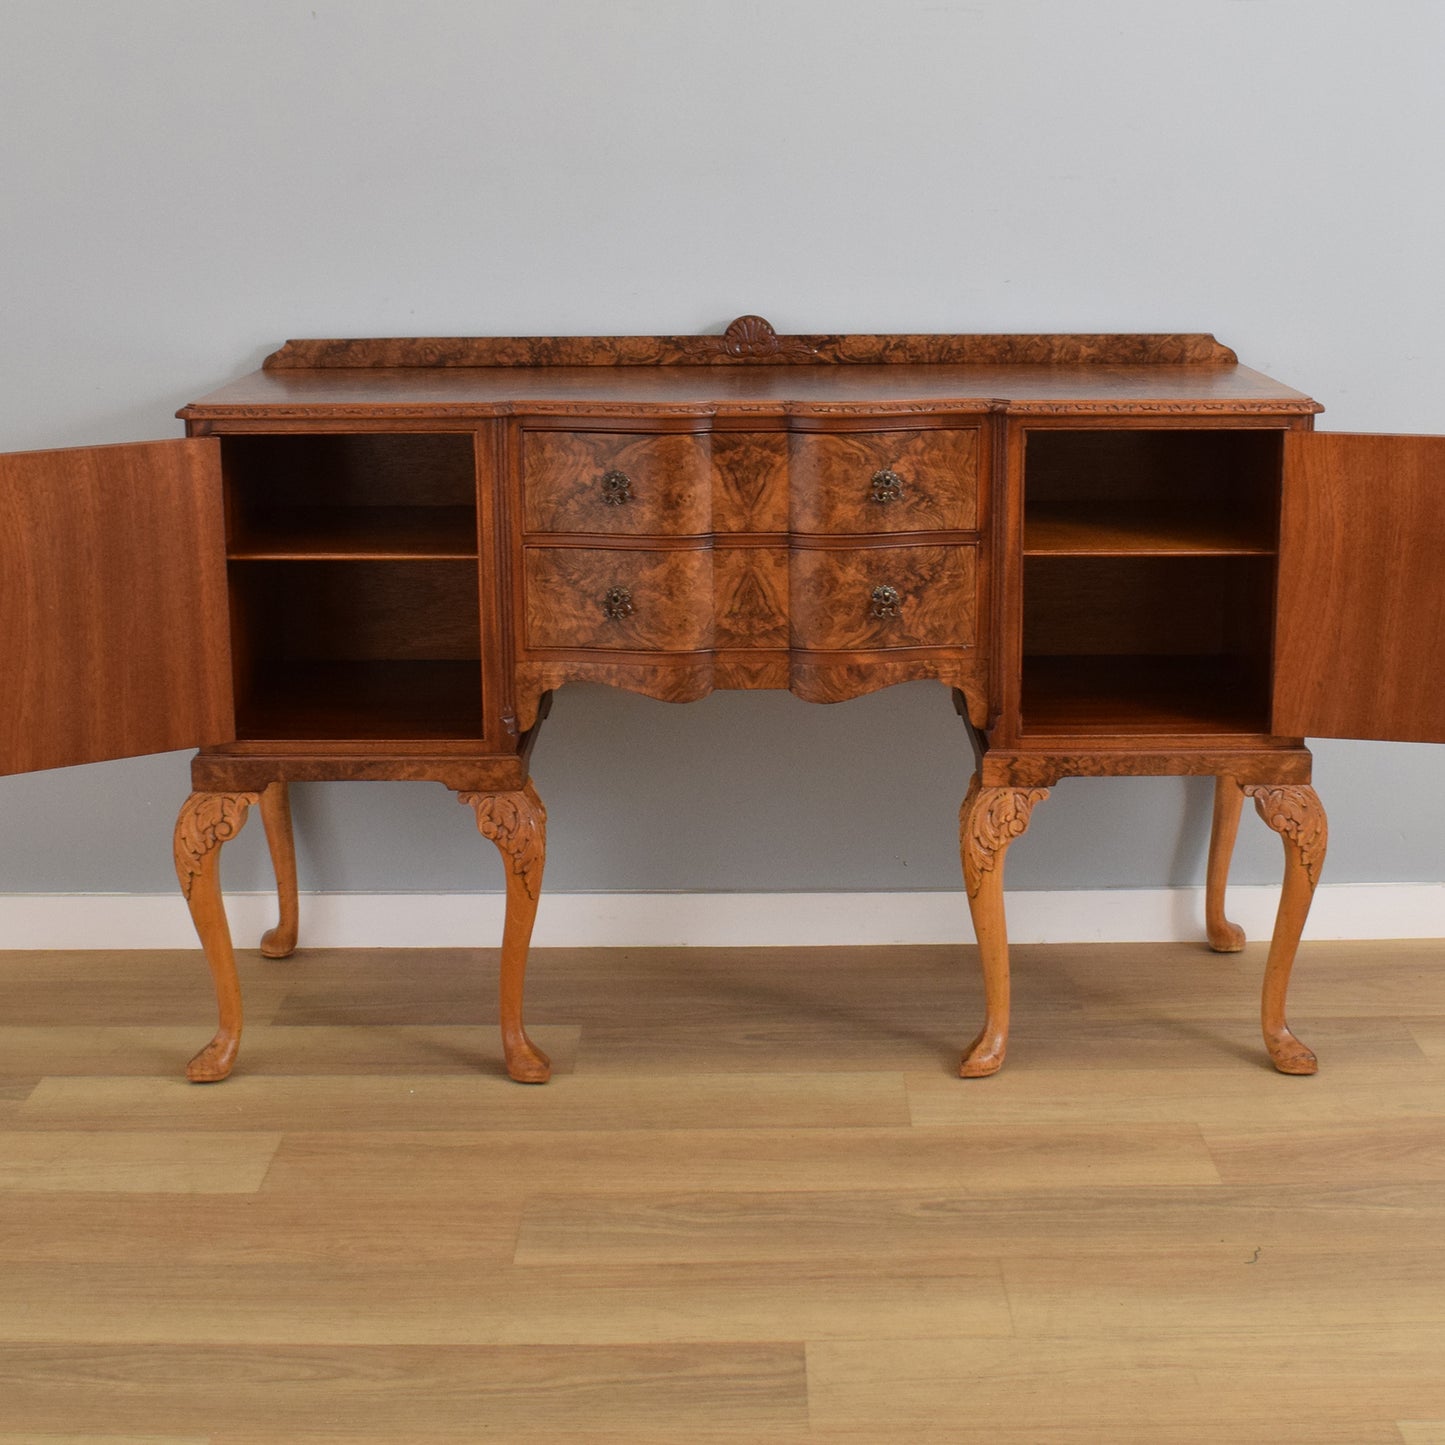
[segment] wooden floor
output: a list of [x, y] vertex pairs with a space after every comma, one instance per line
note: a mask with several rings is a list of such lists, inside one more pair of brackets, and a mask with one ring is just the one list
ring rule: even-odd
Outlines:
[[535, 956], [530, 1019], [559, 1068], [551, 1085], [527, 1088], [502, 1078], [490, 1007], [495, 955], [437, 951], [309, 952], [279, 963], [243, 957], [250, 1020], [238, 1074], [221, 1086], [187, 1086], [180, 1071], [214, 1021], [204, 968], [196, 953], [0, 953], [0, 1444], [296, 1445], [452, 1441], [777, 1445], [789, 1442], [1171, 1445], [1445, 1443], [1445, 943], [1303, 946], [1291, 1017], [1323, 1062], [1317, 1078], [1283, 1078], [1267, 1068], [1254, 1020], [1263, 946], [1226, 958], [1193, 946], [1018, 947], [1011, 1062], [997, 1079], [963, 1082], [952, 1073], [980, 1009], [972, 949], [557, 951]]

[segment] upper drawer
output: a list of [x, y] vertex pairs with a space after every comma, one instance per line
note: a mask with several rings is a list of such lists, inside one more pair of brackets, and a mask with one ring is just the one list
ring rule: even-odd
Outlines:
[[799, 533], [875, 533], [934, 530], [976, 530], [980, 429], [970, 428], [821, 434], [793, 434], [790, 452], [791, 527]]
[[523, 433], [524, 526], [528, 532], [636, 535], [653, 534], [694, 535], [711, 529], [711, 470], [708, 436], [693, 434], [651, 434], [528, 430]]

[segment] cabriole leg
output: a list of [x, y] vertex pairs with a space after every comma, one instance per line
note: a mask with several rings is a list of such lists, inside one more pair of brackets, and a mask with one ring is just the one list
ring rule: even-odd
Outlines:
[[1048, 796], [1048, 790], [981, 786], [976, 774], [960, 810], [960, 843], [964, 877], [973, 924], [978, 943], [985, 990], [985, 1021], [982, 1029], [964, 1055], [959, 1071], [962, 1077], [981, 1077], [997, 1072], [1004, 1062], [1009, 1027], [1010, 981], [1003, 883], [1005, 856], [1010, 843], [1026, 831], [1034, 805]]
[[219, 1021], [215, 1037], [188, 1063], [187, 1076], [194, 1082], [213, 1082], [226, 1078], [234, 1066], [242, 1029], [242, 1000], [220, 885], [219, 869], [221, 846], [241, 832], [251, 806], [259, 800], [256, 793], [195, 793], [191, 794], [179, 811], [174, 838], [174, 856], [178, 878], [210, 969], [217, 997]]
[[278, 924], [264, 934], [260, 943], [260, 953], [271, 958], [288, 957], [297, 947], [299, 919], [295, 848], [288, 785], [282, 780], [268, 786], [260, 795], [260, 811], [277, 885], [279, 912]]
[[1314, 1074], [1318, 1066], [1315, 1054], [1291, 1033], [1286, 1021], [1286, 996], [1295, 956], [1327, 847], [1327, 818], [1313, 787], [1248, 785], [1243, 791], [1254, 798], [1257, 811], [1266, 824], [1283, 838], [1285, 871], [1280, 901], [1267, 962], [1262, 996], [1261, 1019], [1265, 1043], [1274, 1066], [1282, 1073], [1298, 1075]]
[[1245, 794], [1234, 776], [1223, 774], [1216, 777], [1212, 824], [1207, 865], [1205, 906], [1206, 930], [1209, 945], [1215, 952], [1236, 952], [1242, 949], [1246, 940], [1242, 929], [1227, 919], [1224, 906], [1230, 866]]
[[495, 842], [506, 864], [507, 899], [500, 968], [500, 1020], [507, 1074], [520, 1083], [542, 1083], [550, 1077], [550, 1060], [526, 1035], [523, 1022], [524, 981], [529, 947], [539, 896], [545, 859], [545, 810], [530, 780], [521, 791], [498, 794], [476, 792], [459, 794], [460, 801], [474, 809], [480, 833]]

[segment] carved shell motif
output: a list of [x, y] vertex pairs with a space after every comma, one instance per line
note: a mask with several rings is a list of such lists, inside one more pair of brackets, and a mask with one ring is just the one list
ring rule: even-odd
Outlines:
[[717, 345], [726, 355], [740, 359], [795, 358], [814, 355], [816, 349], [800, 338], [779, 336], [771, 324], [763, 317], [756, 315], [744, 315], [730, 323]]

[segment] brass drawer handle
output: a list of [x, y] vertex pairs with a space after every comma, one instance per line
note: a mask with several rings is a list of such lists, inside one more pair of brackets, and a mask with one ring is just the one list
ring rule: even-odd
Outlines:
[[871, 595], [870, 613], [876, 619], [890, 619], [899, 617], [901, 601], [900, 594], [893, 586], [880, 585], [873, 588]]
[[904, 479], [893, 469], [881, 469], [872, 475], [870, 487], [870, 501], [881, 505], [900, 500], [904, 497]]
[[635, 609], [630, 591], [624, 587], [614, 586], [607, 590], [603, 599], [603, 609], [608, 618], [615, 621], [633, 615]]
[[602, 500], [608, 505], [619, 506], [633, 500], [631, 477], [621, 470], [613, 469], [604, 473], [601, 479]]

